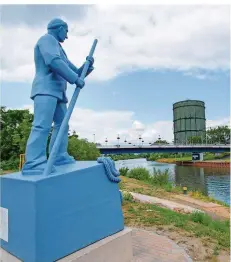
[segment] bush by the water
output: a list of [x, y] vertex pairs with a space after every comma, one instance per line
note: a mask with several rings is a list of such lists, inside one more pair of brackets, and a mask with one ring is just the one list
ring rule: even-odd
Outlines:
[[153, 172], [153, 173], [150, 177], [150, 179], [153, 184], [160, 185], [160, 186], [168, 184], [169, 180], [168, 182], [168, 169], [164, 170], [166, 171], [156, 170], [154, 167]]
[[164, 171], [153, 169], [153, 173], [152, 173], [147, 169], [143, 167], [137, 167], [128, 171], [128, 168], [122, 168], [119, 170], [121, 175], [124, 176], [131, 178], [148, 182], [154, 185], [163, 186], [168, 186], [168, 190], [171, 191], [172, 189], [172, 185], [169, 183], [168, 178], [168, 169], [167, 169]]
[[149, 171], [145, 168], [141, 167], [136, 167], [138, 168], [134, 168], [128, 171], [126, 176], [130, 178], [133, 178], [139, 180], [148, 180], [150, 179], [150, 175]]
[[129, 170], [127, 167], [123, 167], [119, 169], [119, 172], [121, 176], [126, 176]]

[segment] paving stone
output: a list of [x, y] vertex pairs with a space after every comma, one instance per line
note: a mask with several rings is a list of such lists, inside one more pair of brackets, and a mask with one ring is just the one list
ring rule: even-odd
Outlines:
[[188, 262], [192, 262], [192, 260], [183, 248], [179, 247], [178, 245], [168, 238], [145, 230], [137, 229], [133, 229], [132, 232], [133, 256], [132, 262]]

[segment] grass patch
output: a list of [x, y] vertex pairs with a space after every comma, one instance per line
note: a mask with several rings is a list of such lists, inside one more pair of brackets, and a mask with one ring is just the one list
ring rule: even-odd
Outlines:
[[132, 194], [128, 192], [122, 192], [123, 200], [123, 201], [127, 201], [132, 202], [134, 201]]
[[201, 213], [185, 214], [181, 214], [168, 209], [156, 206], [152, 204], [147, 204], [125, 201], [123, 203], [123, 209], [125, 220], [125, 224], [128, 226], [147, 227], [168, 225], [174, 228], [179, 228], [184, 231], [189, 232], [196, 237], [207, 237], [212, 240], [216, 242], [217, 246], [220, 246], [227, 249], [230, 245], [230, 225], [229, 221], [219, 221], [211, 219], [208, 215]]
[[204, 201], [205, 202], [211, 202], [219, 204], [224, 206], [229, 207], [229, 205], [221, 201], [217, 200], [212, 197], [207, 196], [202, 193], [203, 192], [197, 191], [190, 191], [189, 193], [190, 197], [200, 200]]
[[130, 192], [134, 192], [151, 196], [167, 197], [168, 196], [168, 192], [163, 188], [158, 186], [155, 186], [151, 184], [147, 181], [141, 181], [136, 179], [130, 178], [123, 176], [121, 176], [121, 181], [119, 184], [120, 191], [121, 190]]

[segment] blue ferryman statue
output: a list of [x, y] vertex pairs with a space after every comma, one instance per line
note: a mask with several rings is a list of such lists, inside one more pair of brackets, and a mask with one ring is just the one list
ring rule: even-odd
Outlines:
[[[48, 25], [48, 33], [40, 38], [35, 47], [35, 60], [36, 74], [33, 83], [31, 97], [34, 101], [34, 120], [30, 136], [27, 143], [26, 154], [26, 161], [21, 172], [17, 172], [0, 176], [1, 189], [0, 194], [1, 201], [0, 214], [3, 218], [0, 224], [0, 242], [1, 248], [24, 262], [51, 262], [56, 261], [96, 242], [125, 229], [121, 203], [122, 198], [118, 186], [120, 179], [114, 163], [110, 158], [99, 157], [96, 161], [76, 161], [67, 153], [68, 133], [68, 122], [70, 118], [80, 91], [84, 86], [84, 77], [92, 72], [94, 62], [93, 55], [97, 42], [96, 38], [84, 64], [79, 69], [70, 62], [60, 44], [67, 38], [68, 26], [62, 19], [54, 19]], [[77, 84], [67, 110], [67, 102], [66, 91], [67, 83]], [[49, 158], [46, 157], [47, 140], [53, 121], [54, 125], [50, 146]]]
[[[67, 39], [68, 29], [67, 23], [60, 19], [57, 18], [50, 21], [47, 27], [48, 32], [40, 38], [34, 48], [35, 76], [32, 86], [31, 98], [34, 100], [34, 119], [31, 132], [27, 143], [26, 150], [25, 163], [22, 170], [22, 174], [35, 174], [42, 173], [47, 163], [46, 149], [47, 145], [48, 137], [53, 121], [54, 125], [49, 147], [49, 152], [51, 152], [62, 122], [67, 111], [67, 107], [66, 105], [68, 101], [66, 96], [67, 82], [71, 84], [75, 84], [82, 89], [86, 83], [80, 77], [84, 65], [78, 69], [68, 58], [60, 43], [63, 43]], [[68, 137], [68, 125], [66, 125], [63, 137], [57, 152], [54, 165], [61, 165], [75, 162], [74, 158], [67, 153]], [[86, 75], [90, 74], [93, 70], [94, 57], [87, 56], [87, 60], [90, 62]]]

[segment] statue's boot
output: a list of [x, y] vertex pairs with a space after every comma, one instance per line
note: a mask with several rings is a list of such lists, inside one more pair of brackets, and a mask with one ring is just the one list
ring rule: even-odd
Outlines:
[[76, 163], [76, 159], [75, 161], [74, 157], [70, 156], [67, 152], [66, 154], [60, 155], [56, 158], [55, 164], [56, 166], [68, 164], [72, 164]]

